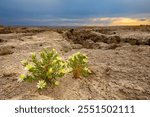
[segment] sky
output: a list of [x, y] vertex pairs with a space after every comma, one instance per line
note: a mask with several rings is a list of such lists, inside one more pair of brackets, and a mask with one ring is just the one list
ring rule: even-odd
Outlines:
[[87, 26], [105, 26], [126, 25], [149, 25], [150, 23], [150, 0], [0, 0], [0, 25], [18, 25], [23, 26], [21, 25], [30, 26]]

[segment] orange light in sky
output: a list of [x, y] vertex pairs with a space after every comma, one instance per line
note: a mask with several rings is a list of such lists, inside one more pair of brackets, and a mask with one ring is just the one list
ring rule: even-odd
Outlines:
[[128, 26], [132, 25], [130, 26], [141, 25], [150, 25], [150, 19], [148, 18], [142, 18], [144, 19], [138, 18], [133, 18], [119, 17], [103, 17], [99, 18], [92, 18], [90, 19], [91, 23], [90, 21], [89, 25], [94, 25], [92, 26], [96, 25], [94, 26], [101, 25], [101, 26], [103, 25], [106, 26], [104, 25], [111, 26]]
[[127, 25], [150, 25], [150, 20], [148, 19], [141, 20], [139, 19], [125, 18], [118, 18], [117, 20], [117, 18], [113, 20], [112, 21], [110, 25], [114, 26], [118, 26], [118, 25], [122, 26]]

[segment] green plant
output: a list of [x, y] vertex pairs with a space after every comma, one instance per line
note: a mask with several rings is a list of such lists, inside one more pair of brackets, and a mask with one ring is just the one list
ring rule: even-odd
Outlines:
[[87, 56], [84, 54], [80, 54], [82, 53], [78, 52], [74, 54], [70, 57], [69, 58], [68, 63], [67, 61], [67, 65], [71, 70], [72, 73], [73, 71], [73, 76], [76, 78], [80, 78], [82, 76], [87, 76], [92, 72], [88, 69], [88, 65]]
[[61, 59], [56, 51], [54, 49], [50, 51], [46, 50], [44, 50], [40, 52], [40, 56], [38, 56], [34, 53], [32, 53], [31, 58], [28, 60], [24, 60], [21, 62], [23, 66], [25, 69], [26, 73], [20, 75], [19, 80], [22, 81], [27, 81], [31, 82], [35, 80], [36, 81], [38, 81], [37, 86], [38, 89], [42, 89], [46, 87], [46, 85], [50, 84], [52, 86], [57, 85], [59, 84], [57, 80], [57, 78], [60, 78], [64, 76], [65, 74], [65, 70], [66, 66], [64, 61], [62, 60]]

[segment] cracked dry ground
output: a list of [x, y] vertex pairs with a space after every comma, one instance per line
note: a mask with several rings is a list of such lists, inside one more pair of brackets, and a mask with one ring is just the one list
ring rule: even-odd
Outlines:
[[[120, 46], [115, 49], [87, 49], [82, 47], [77, 44], [73, 44], [65, 40], [59, 33], [52, 31], [48, 31], [46, 32], [42, 32], [37, 34], [23, 33], [0, 34], [0, 40], [1, 38], [0, 47], [1, 51], [0, 52], [0, 99], [150, 99], [150, 46], [146, 45], [126, 45]], [[93, 74], [86, 78], [76, 79], [72, 78], [71, 74], [66, 75], [65, 77], [60, 79], [60, 85], [53, 88], [49, 87], [41, 92], [37, 91], [35, 83], [25, 83], [27, 82], [18, 83], [17, 79], [19, 75], [23, 70], [23, 69], [20, 63], [21, 60], [29, 57], [30, 53], [36, 51], [37, 53], [43, 48], [47, 48], [48, 49], [55, 48], [65, 60], [69, 56], [75, 52], [79, 51], [88, 55], [89, 59], [89, 66], [93, 73]]]

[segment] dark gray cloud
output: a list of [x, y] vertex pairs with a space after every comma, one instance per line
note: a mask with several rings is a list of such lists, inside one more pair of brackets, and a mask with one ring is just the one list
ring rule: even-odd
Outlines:
[[[136, 17], [147, 18], [150, 13], [150, 0], [1, 0], [0, 7], [0, 23], [2, 24], [15, 25], [59, 25], [62, 23], [67, 24], [71, 24], [80, 23], [87, 23], [85, 19], [93, 18], [106, 17]], [[68, 20], [63, 20], [61, 19], [66, 19]], [[79, 19], [77, 20], [72, 20], [74, 19]]]

